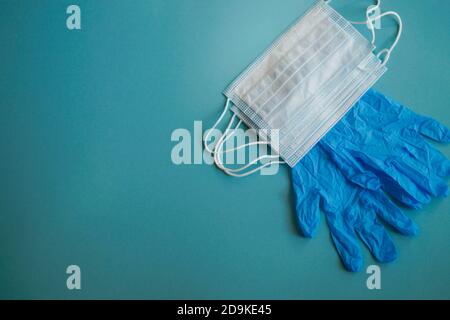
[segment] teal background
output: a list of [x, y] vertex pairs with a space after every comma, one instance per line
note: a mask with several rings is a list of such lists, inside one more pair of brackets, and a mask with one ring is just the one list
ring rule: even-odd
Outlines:
[[[409, 213], [422, 229], [417, 237], [409, 238], [392, 233], [401, 255], [395, 263], [382, 266], [382, 291], [369, 291], [366, 286], [367, 273], [349, 273], [344, 270], [333, 247], [324, 221], [316, 238], [311, 240], [302, 238], [295, 226], [288, 168], [282, 168], [277, 176], [253, 176], [246, 179], [229, 178], [210, 165], [175, 166], [171, 161], [171, 132], [177, 128], [188, 128], [192, 133], [194, 120], [203, 120], [206, 127], [211, 126], [222, 110], [224, 99], [221, 93], [232, 80], [270, 44], [272, 40], [309, 7], [315, 1], [283, 0], [75, 0], [0, 0], [0, 152], [0, 297], [11, 299], [82, 298], [223, 299], [388, 298], [450, 298], [450, 200], [436, 199], [423, 210]], [[434, 117], [450, 127], [449, 1], [385, 0], [382, 4], [384, 10], [396, 10], [402, 15], [405, 25], [403, 37], [389, 64], [390, 70], [375, 87], [411, 107], [414, 111]], [[349, 19], [360, 20], [371, 1], [335, 1], [332, 5]], [[82, 31], [69, 31], [66, 27], [66, 7], [74, 2], [82, 9]], [[66, 267], [71, 264], [80, 265], [82, 272], [82, 291], [69, 291], [66, 287]], [[388, 45], [395, 31], [395, 23], [386, 21], [378, 39], [379, 47]], [[365, 266], [376, 263], [364, 247]], [[439, 148], [450, 157], [450, 147]]]

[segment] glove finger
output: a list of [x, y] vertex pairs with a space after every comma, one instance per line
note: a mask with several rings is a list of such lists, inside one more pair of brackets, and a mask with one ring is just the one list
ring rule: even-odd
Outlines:
[[418, 232], [418, 227], [414, 221], [409, 217], [399, 208], [382, 192], [366, 192], [365, 195], [360, 198], [363, 207], [368, 211], [374, 212], [384, 221], [394, 228], [396, 230], [402, 234], [410, 236], [416, 235]]
[[407, 177], [419, 188], [423, 190], [431, 195], [435, 197], [443, 197], [447, 196], [448, 192], [448, 187], [446, 182], [441, 179], [441, 178], [434, 174], [432, 170], [426, 167], [422, 167], [416, 162], [410, 160], [412, 159], [404, 159], [395, 161], [391, 162], [392, 171], [397, 172], [401, 175], [402, 174]]
[[381, 262], [393, 262], [397, 257], [397, 251], [392, 239], [381, 224], [376, 219], [376, 214], [372, 211], [368, 211], [364, 212], [361, 212], [359, 216], [359, 220], [355, 229], [358, 234], [369, 250], [375, 258], [377, 260]]
[[352, 227], [344, 221], [342, 212], [335, 213], [331, 211], [326, 212], [327, 221], [334, 244], [344, 266], [349, 271], [356, 272], [361, 270], [363, 260], [360, 247], [358, 243], [357, 237]]
[[427, 117], [416, 115], [417, 119], [417, 123], [416, 128], [421, 134], [429, 138], [438, 142], [445, 143], [450, 143], [450, 130], [445, 126], [436, 120]]
[[450, 143], [450, 130], [445, 126], [436, 120], [415, 113], [398, 102], [393, 100], [379, 92], [373, 89], [371, 89], [360, 99], [366, 107], [372, 108], [373, 113], [367, 109], [360, 113], [369, 126], [381, 128], [386, 131], [399, 131], [404, 128], [410, 128], [429, 138], [442, 143]]
[[395, 146], [391, 149], [387, 149], [391, 155], [385, 156], [386, 160], [384, 164], [396, 178], [403, 176], [411, 181], [419, 188], [423, 190], [427, 193], [435, 197], [445, 196], [448, 191], [447, 184], [437, 175], [436, 170], [432, 162], [431, 151], [432, 147], [425, 141], [409, 130], [405, 130], [401, 138], [394, 135], [385, 138], [388, 145]]
[[[345, 137], [342, 137], [338, 131], [334, 131], [327, 135], [320, 143], [335, 164], [341, 171], [344, 176], [349, 180], [365, 189], [374, 190], [382, 188], [403, 204], [413, 208], [420, 208], [424, 203], [428, 203], [431, 199], [428, 192], [426, 192], [413, 183], [407, 176], [399, 173], [382, 159], [378, 159], [376, 154], [372, 155], [373, 152], [379, 152], [382, 148], [377, 148], [360, 151], [361, 148], [349, 142], [344, 143]], [[384, 157], [390, 159], [397, 154], [392, 151], [393, 155]], [[394, 142], [398, 144], [399, 140]]]
[[344, 176], [349, 180], [365, 189], [376, 190], [380, 189], [381, 186], [380, 181], [377, 176], [370, 172], [364, 170], [358, 161], [351, 156], [346, 150], [345, 148], [336, 147], [328, 143], [327, 137], [319, 143], [327, 153], [333, 162], [339, 169]]
[[296, 219], [299, 227], [303, 235], [308, 238], [312, 238], [316, 233], [320, 220], [320, 196], [318, 192], [315, 191], [308, 194], [305, 198], [301, 199], [296, 199]]
[[411, 141], [406, 141], [394, 136], [385, 136], [385, 143], [394, 146], [403, 146], [399, 148], [390, 149], [386, 148], [377, 150], [368, 150], [364, 153], [356, 150], [349, 149], [357, 158], [361, 159], [362, 163], [367, 165], [379, 176], [385, 190], [401, 201], [405, 198], [403, 194], [402, 189], [415, 198], [418, 202], [425, 203], [429, 200], [429, 195], [436, 197], [446, 196], [448, 191], [447, 185], [442, 179], [437, 176], [431, 162], [428, 144], [424, 141], [420, 142], [417, 138], [411, 137]]
[[450, 176], [450, 162], [445, 155], [443, 155], [440, 151], [436, 149], [423, 139], [415, 133], [408, 130], [403, 131], [400, 139], [403, 143], [403, 151], [407, 151], [411, 157], [415, 159], [424, 165], [426, 169], [432, 172], [438, 176], [444, 178]]
[[439, 177], [446, 178], [450, 176], [450, 160], [445, 157], [442, 153], [437, 150], [433, 148], [431, 148], [430, 156], [431, 160], [432, 167], [435, 169], [436, 173]]
[[316, 179], [303, 164], [308, 160], [313, 160], [310, 155], [307, 155], [308, 159], [303, 159], [302, 162], [292, 169], [292, 185], [294, 194], [296, 213], [296, 219], [298, 226], [305, 237], [313, 237], [320, 221], [320, 195], [319, 193]]
[[410, 178], [416, 174], [412, 171], [407, 172], [399, 170], [398, 166], [394, 160], [389, 159], [385, 161], [378, 159], [371, 155], [365, 154], [361, 152], [353, 151], [353, 156], [362, 163], [365, 170], [372, 172], [380, 179], [383, 190], [384, 190], [396, 199], [404, 204], [413, 208], [419, 208], [423, 204], [430, 203], [430, 193], [416, 183], [416, 182]]

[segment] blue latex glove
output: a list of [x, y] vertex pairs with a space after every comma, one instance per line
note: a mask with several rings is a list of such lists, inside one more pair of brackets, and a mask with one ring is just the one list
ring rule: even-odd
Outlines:
[[382, 189], [404, 204], [416, 208], [430, 201], [431, 197], [437, 197], [448, 196], [448, 186], [444, 179], [450, 175], [450, 161], [443, 155], [425, 141], [424, 136], [440, 142], [446, 143], [450, 142], [450, 131], [436, 120], [418, 115], [396, 102], [391, 100], [375, 90], [369, 90], [351, 111], [333, 129], [321, 142], [323, 146], [348, 179], [364, 188], [371, 189]]
[[[358, 233], [377, 259], [384, 262], [393, 260], [396, 254], [394, 245], [383, 229], [373, 228], [374, 232], [371, 236], [366, 225], [376, 225], [374, 211], [403, 234], [415, 234], [418, 228], [400, 212], [397, 207], [383, 194], [382, 189], [410, 207], [418, 207], [423, 203], [428, 202], [431, 196], [443, 196], [447, 194], [447, 186], [441, 177], [448, 177], [450, 170], [450, 162], [440, 153], [428, 144], [421, 136], [424, 135], [438, 141], [449, 142], [449, 130], [434, 120], [417, 115], [374, 90], [370, 90], [355, 106], [292, 171], [298, 222], [305, 236], [313, 236], [319, 220], [319, 207], [325, 212], [333, 240], [346, 268], [352, 271], [358, 270], [362, 264], [361, 255], [357, 246], [355, 233]], [[362, 215], [367, 212], [368, 218]]]
[[320, 219], [320, 208], [324, 213], [336, 248], [346, 269], [350, 271], [360, 271], [363, 261], [361, 252], [358, 242], [358, 236], [362, 239], [376, 259], [381, 262], [391, 262], [397, 257], [397, 251], [391, 238], [377, 218], [379, 217], [400, 232], [406, 235], [413, 235], [417, 233], [417, 225], [408, 217], [380, 190], [367, 190], [347, 180], [325, 151], [321, 145], [316, 145], [292, 170], [292, 179], [296, 203], [297, 221], [304, 235], [311, 238], [314, 234]]

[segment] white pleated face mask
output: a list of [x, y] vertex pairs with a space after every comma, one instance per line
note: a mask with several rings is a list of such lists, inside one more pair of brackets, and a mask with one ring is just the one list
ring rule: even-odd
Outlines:
[[[367, 11], [367, 23], [372, 32], [372, 44], [365, 38], [346, 20], [324, 1], [320, 1], [282, 35], [252, 64], [234, 81], [224, 93], [227, 98], [227, 103], [224, 111], [214, 127], [220, 122], [231, 104], [234, 113], [226, 132], [216, 144], [214, 150], [210, 150], [207, 144], [208, 134], [205, 138], [205, 148], [214, 154], [215, 161], [219, 168], [228, 174], [235, 176], [243, 176], [253, 173], [270, 164], [270, 162], [246, 172], [244, 171], [264, 158], [275, 159], [281, 157], [283, 161], [276, 160], [271, 163], [286, 163], [292, 167], [324, 136], [386, 71], [385, 65], [398, 42], [402, 29], [401, 19], [396, 12], [387, 12], [374, 17], [369, 16], [378, 5]], [[223, 151], [223, 144], [232, 134], [231, 127], [237, 115], [240, 120], [237, 127], [243, 122], [251, 128], [261, 131], [259, 144], [269, 144], [277, 156], [262, 156], [242, 168], [234, 169], [226, 168], [221, 160], [221, 154], [231, 152], [249, 145]], [[374, 21], [388, 15], [394, 16], [399, 21], [399, 31], [395, 41], [391, 48], [383, 50], [377, 55], [373, 53], [375, 40]], [[278, 132], [275, 144], [270, 132]], [[379, 59], [384, 55], [384, 60]]]

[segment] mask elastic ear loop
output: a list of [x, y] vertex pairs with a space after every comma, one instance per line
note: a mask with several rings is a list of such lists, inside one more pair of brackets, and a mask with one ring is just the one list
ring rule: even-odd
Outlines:
[[208, 144], [207, 141], [208, 141], [213, 130], [217, 128], [217, 127], [224, 117], [229, 108], [230, 101], [231, 100], [227, 99], [224, 109], [222, 113], [219, 117], [216, 122], [213, 126], [208, 132], [204, 138], [203, 142], [204, 146], [204, 147], [210, 154], [214, 154], [214, 150], [210, 149]]
[[233, 115], [224, 133], [220, 137], [213, 149], [210, 148], [207, 142], [209, 139], [212, 131], [217, 128], [217, 127], [222, 120], [229, 109], [230, 99], [227, 99], [224, 109], [216, 122], [206, 135], [203, 142], [205, 148], [210, 154], [214, 155], [215, 164], [224, 172], [229, 175], [237, 177], [244, 177], [252, 174], [264, 168], [274, 164], [279, 164], [286, 163], [283, 161], [272, 161], [243, 174], [237, 174], [262, 160], [280, 158], [276, 155], [265, 155], [261, 156], [242, 167], [234, 169], [226, 168], [220, 159], [220, 155], [236, 151], [255, 145], [269, 145], [270, 143], [266, 141], [258, 141], [249, 143], [236, 147], [225, 150], [223, 150], [224, 143], [231, 137], [233, 136], [236, 130], [243, 122], [241, 119], [238, 123], [235, 128], [231, 129], [232, 126], [237, 116], [236, 114]]
[[[371, 44], [375, 46], [376, 38], [376, 34], [374, 24], [374, 22], [386, 16], [393, 16], [397, 21], [399, 26], [397, 35], [395, 40], [391, 47], [382, 50], [377, 54], [377, 58], [382, 59], [380, 58], [384, 55], [382, 66], [385, 66], [389, 60], [392, 52], [397, 45], [401, 37], [403, 29], [403, 24], [402, 20], [400, 16], [397, 12], [391, 11], [385, 12], [373, 17], [369, 15], [381, 7], [381, 0], [377, 0], [377, 4], [372, 7], [368, 7], [366, 14], [366, 21], [349, 21], [350, 23], [355, 24], [366, 24], [369, 28], [371, 32], [372, 36], [372, 40]], [[325, 4], [330, 4], [333, 0], [324, 0]]]
[[385, 66], [389, 60], [392, 52], [394, 50], [398, 43], [401, 37], [403, 30], [403, 24], [402, 20], [400, 16], [397, 12], [392, 11], [388, 11], [371, 18], [372, 22], [380, 19], [386, 16], [392, 16], [397, 20], [398, 26], [398, 30], [397, 35], [392, 45], [388, 48], [386, 48], [382, 50], [377, 54], [377, 58], [381, 59], [381, 56], [385, 55], [384, 56], [382, 64], [382, 66]]
[[[209, 140], [211, 133], [218, 125], [222, 120], [229, 108], [230, 101], [228, 98], [222, 113], [212, 128], [208, 130], [208, 132], [204, 138], [203, 143], [205, 148], [210, 154], [214, 154], [218, 153], [217, 148], [219, 142], [217, 142], [215, 147], [211, 150], [207, 142]], [[224, 133], [219, 140], [221, 142], [225, 142], [234, 134], [228, 135], [228, 130], [234, 132], [244, 121], [240, 120], [234, 129], [231, 129], [232, 124], [237, 116], [238, 115], [234, 114], [231, 119]], [[269, 144], [268, 142], [258, 141], [259, 142], [254, 142], [242, 145], [238, 147], [218, 152], [222, 154], [231, 152], [239, 150], [246, 147], [254, 145]]]
[[[206, 150], [211, 154], [217, 153], [217, 147], [218, 143], [215, 144], [217, 145], [211, 150], [207, 142], [209, 139], [212, 131], [217, 128], [218, 125], [222, 120], [229, 108], [230, 101], [228, 98], [222, 113], [212, 128], [208, 130], [208, 132], [204, 138], [203, 143]], [[234, 114], [231, 119], [224, 133], [221, 137], [226, 137], [218, 141], [227, 141], [233, 134], [227, 136], [227, 132], [231, 130], [233, 132], [242, 124], [242, 120], [240, 120], [234, 129], [230, 129], [237, 115]], [[270, 144], [267, 142], [254, 142], [247, 144], [234, 148], [227, 150], [219, 152], [221, 153], [227, 153], [242, 149], [248, 146], [259, 144]]]
[[367, 25], [371, 32], [372, 37], [372, 41], [371, 42], [374, 47], [375, 45], [376, 37], [374, 24], [372, 23], [374, 22], [369, 15], [379, 9], [381, 4], [381, 0], [377, 0], [377, 4], [374, 6], [369, 6], [366, 11], [366, 20], [364, 21], [348, 21], [352, 24], [359, 25], [363, 25], [363, 24]]
[[258, 141], [245, 144], [232, 148], [226, 150], [222, 150], [225, 143], [229, 138], [233, 136], [237, 128], [242, 124], [242, 120], [239, 121], [235, 128], [230, 130], [236, 116], [234, 115], [229, 124], [227, 128], [227, 133], [222, 136], [219, 140], [214, 151], [214, 157], [215, 163], [218, 167], [220, 169], [230, 176], [239, 177], [244, 177], [252, 174], [257, 172], [266, 167], [270, 166], [274, 164], [279, 164], [286, 163], [283, 161], [272, 161], [268, 163], [262, 165], [250, 171], [243, 173], [238, 173], [245, 170], [262, 160], [267, 159], [277, 159], [280, 157], [277, 155], [264, 155], [257, 158], [253, 160], [249, 163], [239, 168], [234, 169], [226, 168], [220, 158], [220, 155], [225, 154], [231, 152], [237, 151], [244, 148], [255, 145], [269, 145], [270, 143], [266, 141]]

